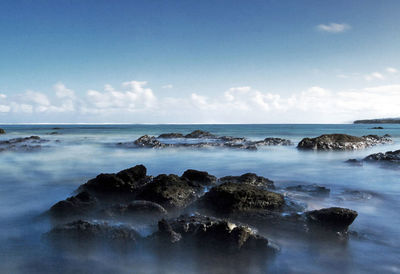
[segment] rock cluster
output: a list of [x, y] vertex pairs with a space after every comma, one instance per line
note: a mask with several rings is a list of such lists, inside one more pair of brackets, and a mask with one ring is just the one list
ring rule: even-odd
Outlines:
[[[252, 150], [256, 150], [257, 147], [266, 146], [289, 146], [294, 144], [290, 140], [279, 138], [265, 138], [264, 140], [254, 141], [250, 141], [243, 137], [217, 136], [209, 132], [200, 130], [196, 130], [188, 134], [184, 135], [181, 133], [165, 133], [158, 136], [158, 137], [146, 135], [140, 137], [133, 142], [123, 143], [118, 143], [118, 145], [126, 147], [149, 148], [185, 147], [198, 148], [218, 147], [235, 148]], [[176, 139], [178, 142], [170, 143], [161, 142], [167, 139]], [[187, 142], [188, 139], [196, 139], [198, 142]]]
[[315, 138], [305, 138], [300, 141], [297, 147], [304, 150], [321, 150], [325, 151], [332, 150], [355, 150], [362, 149], [379, 144], [391, 143], [392, 141], [386, 134], [385, 136], [369, 135], [360, 137], [343, 134], [325, 134]]
[[0, 141], [0, 152], [3, 151], [11, 151], [24, 152], [40, 150], [42, 148], [42, 144], [50, 141], [43, 139], [42, 139], [38, 136], [31, 136], [29, 137], [19, 138], [15, 138], [7, 140]]
[[[254, 229], [242, 222], [254, 225], [260, 223], [264, 226], [273, 227], [283, 230], [293, 226], [302, 233], [307, 233], [304, 227], [321, 229], [325, 231], [344, 232], [357, 216], [357, 212], [343, 208], [331, 208], [298, 213], [299, 209], [291, 207], [285, 196], [280, 193], [270, 191], [276, 187], [271, 180], [252, 173], [247, 173], [240, 176], [228, 176], [218, 179], [204, 171], [189, 169], [180, 176], [173, 174], [162, 174], [155, 177], [148, 176], [146, 168], [141, 164], [134, 167], [110, 174], [101, 174], [79, 187], [78, 194], [57, 203], [50, 208], [49, 214], [56, 225], [46, 236], [50, 240], [60, 239], [73, 242], [90, 241], [129, 243], [131, 247], [141, 243], [163, 249], [193, 247], [200, 249], [236, 253], [252, 251], [258, 253], [274, 251], [266, 238], [256, 233]], [[125, 224], [154, 225], [158, 223], [158, 230], [148, 236], [142, 236], [134, 229], [128, 225], [120, 225], [120, 221]], [[302, 186], [296, 186], [295, 191], [310, 191], [310, 189]], [[322, 187], [314, 187], [315, 191], [327, 191]]]

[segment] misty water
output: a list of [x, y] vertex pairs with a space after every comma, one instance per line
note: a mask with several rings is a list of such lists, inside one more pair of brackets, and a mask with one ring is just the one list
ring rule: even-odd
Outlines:
[[[8, 133], [0, 136], [0, 140], [37, 135], [50, 141], [39, 151], [26, 152], [6, 151], [0, 153], [0, 273], [190, 273], [194, 272], [245, 273], [287, 272], [296, 273], [400, 273], [400, 169], [383, 167], [375, 164], [355, 166], [344, 162], [351, 158], [362, 158], [372, 153], [400, 149], [400, 125], [385, 125], [383, 130], [370, 129], [375, 125], [345, 125], [1, 125]], [[317, 184], [331, 189], [329, 196], [319, 197], [293, 192], [284, 192], [287, 196], [297, 200], [310, 210], [333, 206], [345, 207], [358, 211], [358, 216], [350, 228], [351, 233], [347, 240], [337, 240], [289, 235], [271, 231], [258, 231], [275, 245], [279, 247], [279, 251], [274, 258], [260, 262], [247, 258], [221, 259], [220, 263], [206, 264], [195, 251], [187, 251], [186, 256], [162, 255], [142, 250], [138, 252], [117, 252], [110, 249], [86, 251], [55, 248], [44, 241], [42, 235], [50, 230], [52, 226], [49, 220], [40, 216], [55, 203], [72, 195], [79, 185], [101, 173], [110, 173], [119, 171], [138, 164], [146, 165], [149, 175], [168, 174], [172, 173], [180, 175], [187, 169], [204, 170], [218, 177], [253, 172], [273, 180], [277, 188], [301, 184]], [[326, 133], [344, 133], [360, 136], [370, 134], [391, 134], [394, 144], [376, 146], [365, 150], [349, 152], [308, 152], [296, 150], [296, 146], [260, 148], [256, 151], [223, 148], [195, 149], [190, 148], [140, 149], [117, 147], [115, 143], [132, 141], [144, 134], [157, 136], [162, 133], [173, 132], [188, 133], [196, 129], [207, 130], [214, 134], [242, 137], [258, 140], [268, 137], [278, 137], [290, 139], [296, 144], [304, 137], [314, 137]], [[143, 235], [151, 234], [151, 227], [135, 227]]]

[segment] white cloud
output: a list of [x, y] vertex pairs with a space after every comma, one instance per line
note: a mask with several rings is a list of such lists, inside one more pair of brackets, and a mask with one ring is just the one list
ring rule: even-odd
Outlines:
[[7, 97], [8, 96], [4, 94], [0, 94], [0, 99], [6, 99]]
[[342, 24], [336, 23], [331, 23], [329, 24], [321, 24], [316, 27], [319, 31], [331, 33], [341, 33], [346, 31], [350, 29], [351, 27], [350, 25], [343, 23]]
[[364, 78], [364, 79], [368, 81], [377, 80], [384, 80], [385, 78], [385, 77], [382, 73], [378, 72], [373, 72], [373, 73], [365, 75]]
[[387, 69], [386, 67], [386, 71], [391, 74], [395, 74], [399, 72], [398, 71], [397, 69], [392, 67], [388, 67]]
[[168, 84], [161, 87], [164, 89], [172, 89], [173, 87], [173, 85], [172, 84]]
[[66, 87], [63, 83], [59, 82], [60, 83], [56, 83], [53, 87], [56, 93], [56, 96], [59, 98], [67, 98], [74, 99], [75, 97], [75, 93], [73, 90], [66, 88]]

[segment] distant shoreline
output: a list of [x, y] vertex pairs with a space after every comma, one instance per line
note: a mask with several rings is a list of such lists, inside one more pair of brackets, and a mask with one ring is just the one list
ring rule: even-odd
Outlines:
[[373, 119], [357, 120], [352, 123], [356, 124], [400, 124], [400, 118], [385, 118], [383, 119]]

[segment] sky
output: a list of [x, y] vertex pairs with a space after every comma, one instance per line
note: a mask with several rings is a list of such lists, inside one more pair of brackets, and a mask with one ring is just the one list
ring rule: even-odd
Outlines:
[[72, 0], [1, 0], [0, 5], [0, 123], [349, 123], [356, 119], [400, 117], [400, 1], [346, 0], [342, 1], [246, 0], [240, 1], [230, 0], [132, 1]]

